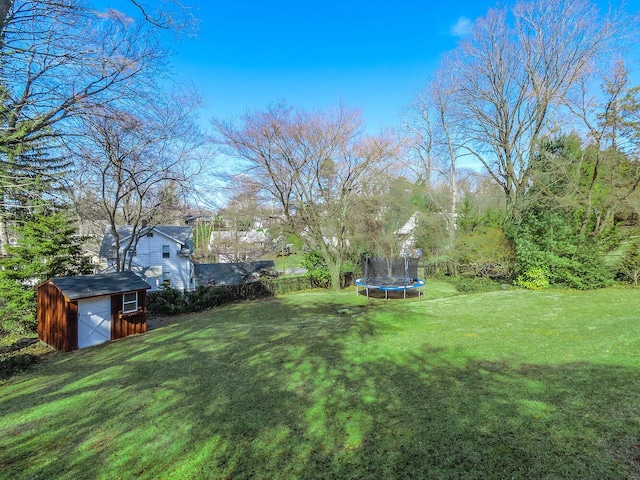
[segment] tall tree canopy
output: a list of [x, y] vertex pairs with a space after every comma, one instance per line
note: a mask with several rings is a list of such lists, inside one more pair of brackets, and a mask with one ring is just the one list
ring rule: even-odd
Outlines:
[[6, 253], [5, 248], [8, 242], [10, 216], [17, 202], [14, 192], [36, 189], [53, 174], [37, 162], [28, 163], [32, 157], [27, 154], [35, 148], [58, 148], [60, 137], [73, 135], [79, 118], [89, 115], [96, 106], [105, 106], [135, 98], [140, 89], [147, 88], [163, 64], [166, 53], [161, 46], [150, 22], [138, 22], [114, 10], [95, 11], [83, 0], [14, 0], [0, 5], [0, 177], [0, 253]]
[[[146, 95], [138, 102], [128, 102], [125, 108], [105, 106], [93, 108], [91, 116], [84, 117], [75, 137], [66, 142], [68, 155], [74, 162], [74, 177], [68, 182], [78, 216], [86, 220], [97, 219], [105, 220], [116, 242], [117, 271], [129, 269], [131, 258], [122, 253], [135, 248], [138, 238], [136, 234], [144, 222], [150, 225], [176, 222], [170, 211], [183, 204], [194, 177], [201, 172], [201, 144], [205, 140], [196, 123], [195, 113], [200, 104], [199, 97], [188, 92], [167, 96], [157, 91], [152, 95]], [[133, 226], [133, 231], [126, 245], [121, 245], [117, 227], [122, 224]]]
[[330, 269], [332, 288], [339, 288], [342, 265], [350, 250], [349, 235], [349, 216], [356, 210], [363, 183], [396, 154], [394, 141], [384, 135], [368, 136], [364, 134], [360, 113], [342, 107], [326, 112], [312, 112], [279, 104], [261, 112], [249, 113], [244, 116], [239, 126], [223, 121], [214, 121], [217, 142], [227, 147], [227, 153], [242, 160], [247, 167], [247, 172], [255, 186], [281, 207], [290, 231], [303, 237], [309, 246], [320, 254]]
[[[472, 31], [444, 60], [440, 70], [449, 74], [449, 125], [458, 132], [449, 132], [449, 139], [464, 139], [464, 143], [456, 145], [457, 154], [470, 154], [481, 163], [503, 190], [513, 213], [517, 211], [530, 181], [530, 164], [540, 138], [550, 132], [572, 97], [572, 91], [597, 74], [599, 68], [609, 67], [613, 56], [620, 51], [627, 38], [627, 26], [618, 16], [602, 16], [596, 6], [585, 0], [529, 0], [517, 2], [510, 7], [492, 9], [474, 23]], [[458, 121], [452, 120], [451, 115], [458, 115]]]

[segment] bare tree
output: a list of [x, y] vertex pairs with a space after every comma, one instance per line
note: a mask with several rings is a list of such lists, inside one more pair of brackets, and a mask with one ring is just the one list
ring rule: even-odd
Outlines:
[[640, 86], [631, 87], [628, 70], [622, 61], [617, 61], [609, 75], [605, 76], [600, 91], [592, 91], [586, 81], [581, 83], [568, 104], [572, 114], [580, 121], [588, 139], [588, 145], [574, 162], [573, 168], [567, 168], [562, 171], [556, 169], [554, 174], [568, 186], [560, 201], [578, 206], [583, 215], [580, 233], [597, 237], [612, 225], [616, 213], [622, 210], [638, 210], [637, 200], [634, 196], [640, 184], [640, 164], [638, 160], [640, 152]]
[[453, 247], [455, 240], [455, 224], [459, 198], [458, 159], [465, 155], [469, 155], [466, 148], [468, 140], [465, 134], [463, 116], [458, 110], [459, 106], [455, 102], [457, 91], [456, 79], [450, 72], [442, 70], [438, 72], [419, 95], [414, 99], [406, 125], [413, 134], [410, 139], [412, 152], [416, 152], [418, 176], [429, 179], [425, 184], [425, 190], [435, 203], [442, 203], [435, 198], [438, 189], [432, 187], [432, 177], [436, 176], [443, 180], [448, 192], [447, 199], [439, 212], [445, 220], [449, 237], [449, 246]]
[[228, 153], [247, 163], [248, 173], [255, 185], [276, 201], [281, 207], [290, 231], [303, 237], [310, 247], [320, 253], [329, 268], [333, 289], [340, 289], [340, 275], [343, 263], [349, 252], [349, 212], [356, 208], [363, 181], [394, 156], [394, 142], [386, 136], [364, 136], [360, 114], [341, 107], [325, 113], [311, 112], [276, 104], [265, 111], [245, 115], [239, 127], [225, 121], [214, 121], [217, 142], [228, 147]]
[[130, 0], [133, 5], [138, 9], [149, 23], [157, 27], [164, 29], [171, 29], [182, 30], [189, 29], [195, 26], [196, 20], [193, 14], [191, 7], [178, 0], [174, 0], [158, 2], [142, 2], [138, 0]]
[[226, 205], [217, 212], [225, 227], [211, 231], [209, 246], [214, 254], [215, 261], [230, 262], [255, 261], [266, 254], [274, 251], [275, 245], [272, 235], [268, 232], [271, 210], [263, 204], [261, 193], [257, 188], [254, 180], [244, 175], [235, 175], [230, 181], [228, 186], [231, 196]]
[[1, 11], [0, 66], [0, 252], [8, 240], [8, 209], [15, 204], [10, 192], [16, 186], [23, 190], [32, 188], [52, 173], [23, 165], [26, 174], [18, 177], [14, 173], [17, 159], [36, 146], [56, 147], [61, 135], [72, 135], [75, 120], [93, 110], [96, 105], [109, 105], [115, 101], [135, 97], [137, 88], [152, 81], [153, 76], [163, 64], [165, 54], [148, 23], [137, 22], [115, 11], [93, 12], [80, 0], [17, 0], [0, 5], [5, 10]]
[[0, 143], [4, 147], [55, 135], [58, 122], [79, 115], [95, 104], [104, 105], [127, 94], [135, 95], [135, 84], [150, 80], [152, 74], [158, 73], [166, 54], [147, 25], [113, 11], [100, 13], [88, 11], [78, 0], [57, 1], [15, 1], [7, 18], [0, 55], [2, 61], [1, 84], [6, 92], [4, 105], [6, 110]]
[[[131, 5], [135, 7], [151, 25], [164, 29], [184, 29], [194, 26], [196, 21], [191, 8], [184, 3], [177, 0], [170, 1], [154, 2], [150, 4], [136, 0], [131, 0]], [[5, 26], [10, 23], [12, 10], [17, 11], [22, 10], [24, 5], [27, 3], [20, 0], [0, 0], [0, 37], [4, 37]], [[91, 10], [89, 5], [85, 3], [69, 2], [68, 6], [75, 5], [83, 10]], [[64, 2], [56, 1], [39, 0], [37, 3], [64, 6]]]
[[619, 17], [611, 16], [603, 18], [595, 6], [584, 0], [533, 0], [517, 2], [512, 9], [493, 9], [475, 22], [472, 33], [445, 59], [441, 69], [452, 73], [456, 87], [453, 100], [460, 118], [459, 124], [468, 140], [463, 148], [480, 161], [504, 192], [513, 211], [517, 211], [530, 180], [530, 161], [535, 152], [539, 139], [552, 129], [554, 119], [568, 99], [570, 91], [583, 80], [597, 71], [598, 64], [607, 65], [610, 56], [624, 43], [625, 27]]
[[[96, 107], [90, 116], [83, 117], [83, 134], [67, 144], [68, 150], [76, 162], [76, 177], [72, 189], [77, 210], [82, 214], [84, 209], [98, 213], [100, 218], [105, 218], [115, 239], [116, 268], [121, 271], [127, 268], [127, 256], [121, 253], [136, 247], [138, 233], [144, 221], [151, 226], [165, 219], [160, 215], [171, 205], [178, 203], [181, 196], [187, 194], [192, 180], [200, 171], [203, 160], [199, 154], [203, 138], [195, 122], [194, 114], [199, 105], [198, 98], [190, 95], [162, 98], [157, 91], [153, 97], [148, 97], [134, 108], [130, 105], [128, 110], [105, 107]], [[118, 226], [123, 224], [133, 226], [133, 232], [126, 245], [121, 245]]]

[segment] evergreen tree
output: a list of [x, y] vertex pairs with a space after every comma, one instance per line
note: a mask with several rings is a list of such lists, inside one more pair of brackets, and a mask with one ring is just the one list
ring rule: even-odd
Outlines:
[[80, 239], [74, 236], [75, 230], [71, 221], [55, 202], [55, 194], [61, 187], [59, 180], [64, 173], [67, 164], [64, 159], [51, 155], [51, 144], [42, 140], [30, 143], [16, 143], [10, 146], [4, 145], [0, 148], [0, 283], [0, 334], [7, 333], [22, 335], [32, 333], [35, 329], [35, 285], [51, 276], [71, 274], [86, 271], [86, 265], [81, 265], [81, 252]]
[[7, 254], [0, 258], [0, 290], [2, 298], [0, 300], [0, 325], [3, 330], [19, 334], [26, 334], [35, 331], [35, 305], [36, 293], [34, 286], [50, 277], [90, 273], [90, 266], [86, 258], [82, 256], [81, 239], [75, 235], [76, 229], [65, 211], [57, 211], [45, 204], [40, 203], [33, 207], [20, 223], [16, 224], [13, 231], [18, 240], [16, 245], [7, 245]]
[[[592, 206], [595, 201], [594, 194], [585, 191], [584, 184], [591, 184], [588, 172], [591, 167], [591, 151], [583, 149], [577, 136], [564, 136], [542, 142], [532, 162], [532, 181], [526, 193], [520, 217], [510, 218], [507, 230], [514, 243], [516, 252], [516, 284], [526, 288], [539, 289], [552, 285], [580, 289], [591, 289], [607, 286], [614, 277], [604, 261], [604, 254], [610, 246], [614, 230], [606, 231], [602, 228], [592, 228], [585, 232], [583, 226], [586, 197]], [[600, 192], [614, 188], [598, 176], [602, 184]]]

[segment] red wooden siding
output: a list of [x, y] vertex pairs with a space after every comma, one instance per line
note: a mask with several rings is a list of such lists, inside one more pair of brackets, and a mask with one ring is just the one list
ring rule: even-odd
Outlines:
[[74, 350], [78, 349], [78, 305], [77, 301], [67, 303], [67, 328], [68, 348], [66, 351]]
[[125, 314], [122, 313], [123, 303], [123, 294], [113, 295], [111, 298], [111, 340], [125, 337], [132, 334], [146, 333], [146, 291], [141, 289], [138, 293], [138, 311]]
[[[69, 351], [78, 349], [78, 305], [77, 301], [68, 302], [58, 287], [50, 283], [44, 283], [38, 287], [37, 306], [38, 338], [42, 341], [61, 351]], [[129, 335], [146, 332], [146, 318], [147, 314], [146, 305], [146, 290], [139, 290], [138, 295], [138, 311], [122, 315], [122, 304], [123, 294], [116, 294], [111, 296], [111, 339], [123, 338]]]
[[49, 283], [45, 283], [38, 288], [37, 308], [38, 330], [38, 338], [50, 345], [59, 350], [66, 351], [77, 349], [77, 331], [78, 327], [77, 308], [77, 304], [68, 303], [64, 296], [57, 287]]

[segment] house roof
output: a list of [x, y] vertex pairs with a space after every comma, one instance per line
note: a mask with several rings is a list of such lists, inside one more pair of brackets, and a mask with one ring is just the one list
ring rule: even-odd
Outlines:
[[417, 225], [417, 212], [411, 215], [405, 224], [399, 229], [394, 232], [397, 235], [409, 235], [413, 233]]
[[72, 300], [120, 293], [133, 291], [150, 289], [152, 287], [134, 273], [129, 271], [98, 274], [76, 276], [54, 277], [41, 284], [42, 285], [49, 283], [53, 284], [64, 294], [67, 299]]
[[253, 229], [242, 233], [238, 232], [222, 230], [223, 231], [212, 231], [210, 237], [210, 242], [213, 243], [223, 241], [235, 241], [241, 243], [253, 244], [264, 243], [268, 238], [265, 232]]
[[[184, 249], [193, 250], [194, 243], [193, 240], [193, 231], [191, 226], [159, 226], [147, 227], [138, 230], [137, 235], [140, 237], [145, 235], [151, 231], [164, 236], [181, 244]], [[114, 256], [114, 250], [115, 238], [109, 226], [105, 232], [102, 242], [99, 255], [105, 258]], [[121, 244], [126, 240], [130, 238], [133, 232], [133, 226], [128, 225], [118, 226], [117, 229]]]
[[194, 274], [197, 286], [220, 285], [239, 285], [258, 281], [262, 276], [271, 277], [276, 277], [278, 274], [274, 261], [269, 260], [253, 262], [197, 264], [194, 265]]

